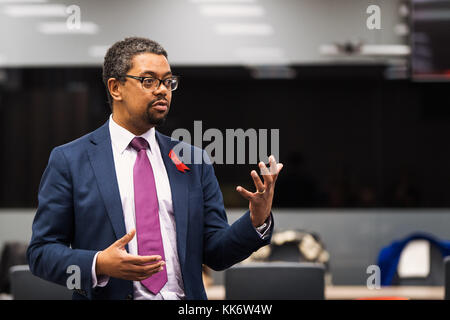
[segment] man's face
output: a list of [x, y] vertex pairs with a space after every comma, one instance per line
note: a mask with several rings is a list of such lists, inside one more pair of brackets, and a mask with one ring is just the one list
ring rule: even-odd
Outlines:
[[[166, 88], [163, 83], [153, 90], [143, 88], [142, 84], [139, 80], [130, 78], [125, 78], [126, 80], [123, 84], [122, 96], [124, 109], [121, 113], [127, 123], [135, 128], [144, 130], [150, 127], [162, 124], [165, 120], [170, 108], [171, 98], [172, 94], [170, 89]], [[150, 77], [164, 80], [172, 75], [168, 60], [164, 56], [151, 53], [142, 53], [133, 57], [132, 62], [132, 67], [126, 74], [140, 77]]]

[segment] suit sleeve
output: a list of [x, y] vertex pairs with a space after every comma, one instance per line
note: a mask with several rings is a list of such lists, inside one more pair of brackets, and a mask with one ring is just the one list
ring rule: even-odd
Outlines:
[[[245, 259], [258, 249], [270, 243], [272, 230], [274, 226], [272, 212], [271, 215], [271, 224], [266, 236], [262, 238], [251, 223], [250, 212], [248, 211], [230, 226], [227, 221], [227, 217], [224, 207], [222, 194], [212, 165], [209, 160], [202, 164], [202, 183], [204, 198], [204, 250], [203, 259], [205, 264], [217, 271], [223, 270]], [[208, 159], [206, 153], [203, 159]]]
[[73, 192], [73, 187], [67, 161], [63, 153], [58, 147], [51, 152], [49, 162], [41, 180], [38, 196], [38, 208], [32, 226], [32, 237], [27, 252], [27, 257], [31, 272], [35, 275], [49, 281], [66, 286], [68, 278], [74, 273], [68, 273], [67, 268], [72, 265], [78, 266], [80, 271], [80, 287], [76, 291], [90, 298], [92, 297], [91, 267], [96, 251], [73, 249], [69, 246], [73, 237], [74, 225]]

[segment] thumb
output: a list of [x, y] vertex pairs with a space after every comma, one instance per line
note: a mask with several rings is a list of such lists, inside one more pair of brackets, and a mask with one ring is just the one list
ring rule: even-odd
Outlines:
[[135, 235], [136, 231], [137, 230], [133, 229], [131, 231], [115, 242], [115, 245], [118, 247], [123, 247], [131, 241]]

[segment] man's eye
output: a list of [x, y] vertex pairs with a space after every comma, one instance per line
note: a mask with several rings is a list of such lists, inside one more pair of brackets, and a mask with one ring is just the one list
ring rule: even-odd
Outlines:
[[155, 79], [151, 78], [146, 78], [146, 80], [145, 78], [143, 82], [144, 84], [145, 85], [151, 85], [155, 83]]

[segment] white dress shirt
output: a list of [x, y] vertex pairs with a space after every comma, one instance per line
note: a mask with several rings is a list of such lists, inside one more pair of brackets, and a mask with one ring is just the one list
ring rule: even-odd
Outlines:
[[[133, 281], [134, 295], [134, 300], [177, 300], [185, 298], [182, 275], [178, 257], [176, 237], [176, 228], [173, 211], [171, 190], [169, 180], [155, 135], [155, 129], [154, 127], [140, 136], [146, 139], [150, 147], [147, 151], [147, 155], [151, 163], [154, 174], [159, 206], [160, 227], [165, 257], [165, 268], [167, 272], [168, 281], [158, 294], [154, 295], [138, 281]], [[138, 153], [129, 145], [135, 135], [119, 125], [114, 121], [111, 114], [109, 125], [115, 168], [127, 233], [136, 228], [135, 217], [133, 174], [133, 168]], [[109, 280], [108, 276], [97, 277], [95, 271], [97, 253], [94, 258], [92, 269], [92, 288], [106, 286]], [[136, 234], [128, 244], [129, 254], [138, 255], [137, 240]], [[264, 239], [271, 224], [271, 218], [268, 223], [254, 230]]]
[[[168, 281], [158, 294], [154, 295], [138, 281], [133, 281], [134, 295], [134, 300], [175, 300], [184, 299], [185, 296], [180, 266], [178, 258], [176, 238], [176, 229], [173, 211], [171, 190], [168, 177], [158, 144], [155, 137], [155, 129], [153, 128], [139, 136], [146, 139], [150, 147], [147, 151], [147, 155], [151, 163], [154, 174], [159, 207], [160, 226], [165, 256], [165, 268], [167, 272]], [[137, 152], [129, 145], [135, 135], [117, 124], [110, 115], [109, 127], [115, 167], [125, 222], [126, 231], [127, 233], [136, 228], [135, 217], [134, 191], [133, 178], [133, 169], [135, 161], [137, 157]], [[128, 244], [129, 254], [138, 255], [137, 240], [137, 234]], [[95, 256], [93, 268], [93, 286], [97, 285], [102, 286], [106, 285], [109, 278], [98, 279], [100, 283], [96, 284], [95, 267], [96, 258]]]

